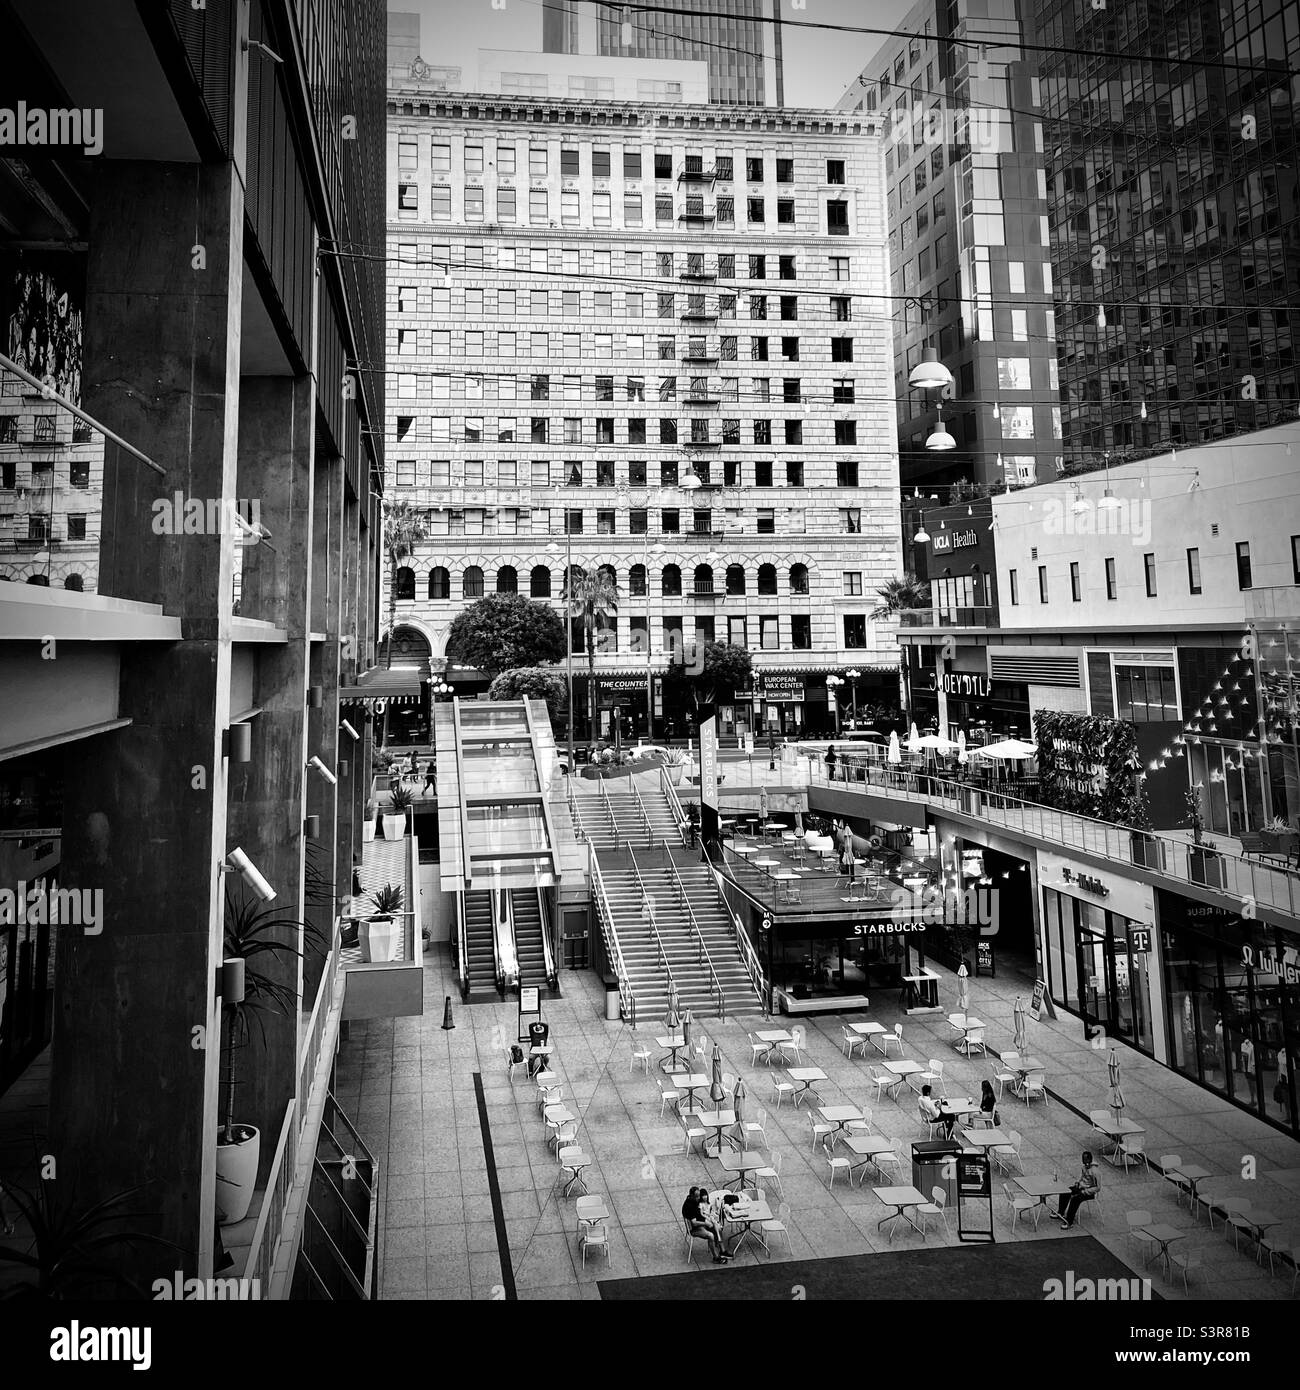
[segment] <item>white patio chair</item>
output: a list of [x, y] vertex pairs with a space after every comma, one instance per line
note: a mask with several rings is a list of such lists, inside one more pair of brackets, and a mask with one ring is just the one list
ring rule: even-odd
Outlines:
[[708, 1132], [701, 1126], [694, 1123], [695, 1111], [682, 1111], [681, 1115], [685, 1137], [683, 1153], [690, 1153], [694, 1144], [705, 1139]]
[[823, 1143], [822, 1148], [829, 1165], [830, 1171], [829, 1186], [833, 1187], [834, 1178], [837, 1171], [843, 1171], [847, 1173], [850, 1186], [852, 1186], [852, 1161], [845, 1157], [834, 1157], [829, 1144]]
[[851, 1060], [854, 1051], [859, 1048], [865, 1046], [866, 1038], [856, 1033], [846, 1025], [841, 1025], [842, 1042], [841, 1046], [845, 1056]]
[[778, 1075], [774, 1073], [772, 1080], [778, 1110], [784, 1098], [788, 1096], [793, 1097], [796, 1089], [792, 1082], [780, 1080]]
[[944, 1079], [944, 1063], [940, 1060], [931, 1058], [927, 1062], [926, 1070], [915, 1074], [918, 1085], [930, 1084], [942, 1095], [946, 1096], [946, 1087]]
[[741, 1126], [743, 1139], [748, 1140], [749, 1135], [756, 1134], [761, 1138], [762, 1147], [767, 1147], [768, 1143], [765, 1131], [765, 1124], [767, 1116], [766, 1110], [759, 1108], [756, 1112], [756, 1118], [743, 1120]]
[[903, 1055], [903, 1028], [901, 1022], [895, 1025], [894, 1032], [875, 1035], [878, 1040], [882, 1055], [887, 1056], [890, 1043], [894, 1043], [898, 1046], [899, 1057]]
[[1020, 1216], [1033, 1213], [1035, 1232], [1038, 1228], [1039, 1214], [1042, 1208], [1037, 1198], [1024, 1194], [1016, 1194], [1009, 1183], [1003, 1183], [1004, 1195], [1008, 1204], [1013, 1232]]
[[760, 1223], [760, 1228], [765, 1238], [771, 1235], [780, 1234], [785, 1238], [787, 1245], [787, 1252], [792, 1254], [787, 1223], [790, 1212], [788, 1203], [782, 1202], [778, 1210], [778, 1217], [774, 1219]]
[[577, 1120], [573, 1120], [554, 1127], [554, 1130], [548, 1142], [558, 1153], [561, 1148], [575, 1144], [577, 1138], [579, 1125]]
[[931, 1202], [919, 1204], [915, 1209], [922, 1221], [922, 1234], [925, 1234], [925, 1217], [931, 1215], [939, 1215], [943, 1221], [946, 1235], [950, 1235], [946, 1205], [947, 1195], [945, 1188], [939, 1184], [932, 1188], [932, 1198]]
[[1007, 1084], [1015, 1085], [1018, 1078], [1017, 1073], [1013, 1070], [1008, 1069], [1005, 1056], [1002, 1060], [994, 1059], [989, 1059], [993, 1082], [997, 1088], [997, 1099], [1001, 1101]]
[[603, 1218], [595, 1214], [602, 1212], [604, 1206], [603, 1199], [597, 1195], [585, 1195], [576, 1199], [575, 1210], [578, 1233], [581, 1234], [583, 1225], [591, 1226], [598, 1224]]
[[783, 1194], [780, 1172], [783, 1158], [783, 1153], [779, 1151], [772, 1154], [772, 1161], [770, 1166], [760, 1168], [755, 1171], [755, 1181], [763, 1180], [775, 1183], [778, 1191]]
[[517, 1068], [525, 1065], [525, 1060], [521, 1055], [517, 1060], [514, 1055], [513, 1051], [509, 1046], [504, 1049], [505, 1063], [507, 1067], [508, 1079], [513, 1080], [515, 1072]]
[[819, 1143], [823, 1143], [829, 1135], [831, 1147], [835, 1146], [838, 1126], [828, 1122], [820, 1122], [816, 1119], [815, 1112], [810, 1111], [808, 1116], [810, 1124], [812, 1140], [811, 1147], [815, 1150]]
[[873, 1114], [871, 1108], [863, 1107], [861, 1119], [848, 1121], [844, 1127], [846, 1131], [853, 1134], [868, 1135], [874, 1127]]
[[1192, 1201], [1193, 1183], [1175, 1170], [1181, 1167], [1183, 1161], [1180, 1155], [1174, 1154], [1166, 1154], [1159, 1157], [1159, 1166], [1165, 1179], [1175, 1186], [1177, 1193], [1177, 1200], [1180, 1204], [1184, 1194], [1188, 1197], [1189, 1208], [1193, 1205]]
[[1143, 1263], [1148, 1264], [1153, 1256], [1159, 1252], [1160, 1242], [1140, 1229], [1152, 1223], [1151, 1212], [1144, 1210], [1135, 1210], [1124, 1213], [1128, 1228], [1128, 1238], [1147, 1253]]
[[[887, 1182], [891, 1180], [897, 1180], [901, 1175], [902, 1164], [899, 1154], [891, 1150], [885, 1150], [870, 1156], [869, 1161]], [[891, 1165], [893, 1173], [887, 1173], [884, 1165]], [[863, 1176], [865, 1178], [865, 1166]]]
[[1182, 1275], [1185, 1293], [1188, 1293], [1188, 1273], [1192, 1270], [1199, 1269], [1202, 1265], [1202, 1258], [1200, 1254], [1194, 1251], [1181, 1251], [1171, 1248], [1169, 1258], [1172, 1269], [1177, 1269]]
[[660, 1117], [662, 1118], [667, 1107], [670, 1103], [675, 1105], [680, 1103], [683, 1092], [667, 1087], [663, 1080], [656, 1076], [656, 1084], [661, 1096], [661, 1104]]
[[966, 1036], [964, 1051], [967, 1056], [973, 1056], [977, 1048], [982, 1055], [987, 1055], [984, 1037], [984, 1028], [972, 1029]]
[[1123, 1163], [1124, 1170], [1127, 1176], [1129, 1163], [1135, 1163], [1142, 1167], [1147, 1167], [1147, 1157], [1145, 1153], [1145, 1137], [1141, 1135], [1127, 1135], [1122, 1137], [1115, 1150], [1114, 1159]]
[[1044, 1075], [1040, 1073], [1031, 1073], [1026, 1077], [1021, 1093], [1021, 1098], [1030, 1106], [1035, 1099], [1042, 1100], [1046, 1105], [1047, 1101], [1047, 1092]]
[[602, 1224], [588, 1227], [580, 1238], [580, 1244], [584, 1269], [588, 1251], [594, 1249], [603, 1251], [608, 1263], [610, 1259], [609, 1234], [607, 1227]]
[[653, 1054], [644, 1043], [634, 1044], [630, 1059], [630, 1071], [636, 1068], [639, 1063], [647, 1076], [649, 1072], [649, 1063]]
[[1023, 1174], [1023, 1165], [1018, 1151], [1022, 1140], [1022, 1135], [1016, 1131], [1010, 1131], [1007, 1136], [1009, 1143], [995, 1146], [990, 1150], [994, 1161], [1007, 1170], [1010, 1162], [1014, 1161]]
[[756, 1039], [754, 1033], [746, 1033], [747, 1038], [751, 1051], [751, 1066], [756, 1066], [759, 1060], [766, 1060], [768, 1052], [768, 1045]]
[[703, 1241], [712, 1253], [712, 1242], [710, 1236], [706, 1233], [693, 1231], [690, 1222], [683, 1217], [683, 1224], [686, 1241], [685, 1249], [687, 1265], [694, 1263], [694, 1241]]
[[886, 1092], [894, 1092], [903, 1084], [903, 1078], [882, 1070], [872, 1065], [869, 1069], [871, 1080], [877, 1087], [877, 1099]]
[[1216, 1211], [1223, 1216], [1225, 1227], [1229, 1222], [1230, 1218], [1249, 1210], [1252, 1204], [1248, 1199], [1228, 1198], [1208, 1203], [1211, 1230], [1214, 1230], [1214, 1218]]

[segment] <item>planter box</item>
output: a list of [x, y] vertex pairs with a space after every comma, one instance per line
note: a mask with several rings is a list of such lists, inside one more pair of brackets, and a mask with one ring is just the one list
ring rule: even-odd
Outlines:
[[240, 1136], [234, 1144], [225, 1144], [218, 1142], [216, 1154], [216, 1216], [220, 1224], [233, 1224], [245, 1219], [255, 1191], [260, 1154], [260, 1131], [253, 1126], [238, 1125], [234, 1128]]
[[1224, 871], [1221, 857], [1214, 850], [1192, 848], [1189, 852], [1189, 873], [1192, 881], [1208, 886], [1223, 887]]
[[383, 822], [384, 839], [390, 841], [402, 839], [405, 835], [406, 821], [406, 814], [384, 814], [382, 818]]
[[360, 939], [363, 961], [369, 963], [386, 963], [396, 959], [396, 949], [399, 941], [400, 925], [393, 917], [377, 917], [363, 920], [360, 925]]
[[367, 843], [371, 842], [375, 839], [376, 823], [374, 817], [367, 817], [362, 824], [362, 835], [363, 843]]
[[1162, 871], [1166, 868], [1164, 844], [1155, 837], [1144, 832], [1134, 831], [1131, 835], [1131, 853], [1132, 861], [1135, 865]]

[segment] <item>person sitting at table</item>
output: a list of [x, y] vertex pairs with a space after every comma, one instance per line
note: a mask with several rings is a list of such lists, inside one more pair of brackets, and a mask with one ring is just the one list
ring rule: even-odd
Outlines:
[[1093, 1165], [1093, 1154], [1085, 1150], [1082, 1154], [1082, 1168], [1079, 1179], [1073, 1184], [1069, 1192], [1060, 1196], [1058, 1211], [1048, 1214], [1054, 1219], [1061, 1220], [1064, 1230], [1074, 1226], [1079, 1207], [1085, 1201], [1095, 1199], [1099, 1192], [1100, 1182]]
[[982, 1116], [986, 1117], [986, 1122], [993, 1127], [997, 1127], [997, 1121], [996, 1100], [991, 1081], [986, 1079], [981, 1082], [981, 1096], [979, 1109]]
[[717, 1224], [710, 1216], [707, 1209], [707, 1191], [700, 1187], [692, 1186], [682, 1207], [682, 1214], [689, 1227], [692, 1236], [701, 1236], [707, 1239], [715, 1263], [727, 1262], [732, 1258], [725, 1250]]
[[939, 1103], [934, 1100], [931, 1085], [927, 1084], [922, 1087], [918, 1103], [920, 1115], [923, 1122], [929, 1124], [938, 1123], [944, 1125], [944, 1139], [950, 1139], [958, 1117], [950, 1112], [944, 1111]]

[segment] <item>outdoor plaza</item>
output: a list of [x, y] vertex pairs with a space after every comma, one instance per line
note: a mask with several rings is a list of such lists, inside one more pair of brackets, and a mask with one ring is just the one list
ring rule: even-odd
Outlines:
[[[953, 1014], [958, 981], [939, 970], [942, 1014], [903, 1018], [892, 995], [878, 1008], [789, 1020], [751, 1016], [693, 1019], [688, 1040], [652, 1019], [637, 1029], [603, 1019], [604, 993], [592, 974], [567, 972], [564, 998], [543, 1003], [549, 1048], [541, 1075], [508, 1060], [519, 1030], [516, 1002], [455, 1008], [453, 1029], [440, 1027], [455, 980], [445, 956], [427, 958], [425, 1016], [354, 1025], [340, 1052], [336, 1094], [373, 1139], [381, 1189], [380, 1298], [788, 1297], [789, 1279], [821, 1280], [825, 1297], [957, 1296], [1043, 1299], [1047, 1281], [1079, 1273], [1150, 1281], [1154, 1298], [1285, 1299], [1294, 1295], [1300, 1226], [1300, 1148], [1283, 1134], [1133, 1050], [1092, 1047], [1073, 1018], [1024, 1020], [1025, 1047], [1013, 1047], [1020, 982], [978, 979], [966, 1015]], [[940, 1181], [915, 1188], [912, 1147], [943, 1133], [917, 1110], [921, 1084], [958, 1116], [955, 1147], [988, 1149], [993, 1166], [992, 1245], [961, 1244], [956, 1211]], [[705, 1187], [732, 1261], [714, 1265], [705, 1239], [688, 1239], [681, 1207], [691, 1187]], [[1101, 1190], [1068, 1231], [1047, 1215], [1077, 1178], [1083, 1149], [1096, 1154]], [[977, 1107], [985, 1080], [993, 1086], [1000, 1126], [982, 1127]]]

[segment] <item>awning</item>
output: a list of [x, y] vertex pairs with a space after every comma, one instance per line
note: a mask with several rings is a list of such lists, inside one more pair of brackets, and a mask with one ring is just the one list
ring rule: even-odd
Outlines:
[[359, 676], [355, 685], [339, 687], [339, 703], [368, 703], [379, 700], [392, 700], [396, 703], [418, 702], [421, 696], [421, 673], [419, 668], [407, 666], [390, 668], [374, 667]]

